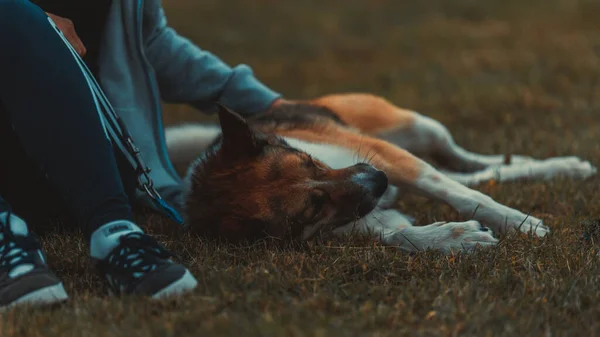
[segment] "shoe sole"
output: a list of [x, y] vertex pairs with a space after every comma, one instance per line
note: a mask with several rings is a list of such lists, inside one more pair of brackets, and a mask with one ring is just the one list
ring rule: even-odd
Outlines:
[[35, 306], [42, 305], [49, 305], [58, 303], [66, 301], [68, 299], [68, 295], [66, 292], [62, 283], [58, 283], [58, 284], [42, 288], [32, 292], [19, 298], [8, 305], [0, 308], [0, 311], [6, 310], [18, 305], [26, 304]]
[[150, 297], [153, 299], [162, 299], [167, 297], [179, 295], [188, 292], [192, 290], [197, 286], [198, 282], [190, 272], [186, 270], [185, 274], [179, 279], [168, 286], [162, 289]]

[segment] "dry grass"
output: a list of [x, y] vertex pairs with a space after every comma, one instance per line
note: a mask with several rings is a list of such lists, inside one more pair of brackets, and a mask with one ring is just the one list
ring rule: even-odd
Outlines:
[[[466, 256], [445, 257], [433, 252], [408, 255], [359, 238], [353, 242], [317, 242], [301, 247], [233, 247], [155, 228], [164, 220], [154, 215], [140, 215], [170, 248], [179, 253], [201, 282], [197, 292], [180, 300], [155, 302], [134, 298], [110, 298], [88, 262], [87, 248], [76, 233], [58, 230], [43, 236], [54, 269], [62, 277], [73, 298], [67, 305], [51, 310], [21, 308], [2, 314], [0, 336], [183, 336], [230, 335], [234, 336], [417, 335], [591, 336], [600, 334], [600, 305], [600, 246], [582, 240], [582, 223], [600, 215], [599, 178], [581, 182], [562, 181], [481, 186], [481, 190], [504, 203], [543, 218], [554, 232], [545, 240], [516, 235], [507, 237], [498, 248]], [[510, 151], [538, 156], [578, 155], [600, 165], [600, 130], [598, 70], [600, 63], [600, 23], [597, 19], [600, 3], [592, 0], [417, 1], [373, 0], [318, 1], [164, 0], [171, 22], [180, 32], [232, 63], [250, 63], [260, 78], [289, 97], [299, 98], [340, 91], [360, 90], [378, 93], [405, 107], [421, 111], [447, 124], [461, 145], [482, 153]], [[456, 219], [454, 212], [422, 199], [410, 197], [402, 200], [399, 205], [422, 224], [439, 219]], [[201, 114], [181, 106], [167, 106], [166, 122], [205, 119]]]

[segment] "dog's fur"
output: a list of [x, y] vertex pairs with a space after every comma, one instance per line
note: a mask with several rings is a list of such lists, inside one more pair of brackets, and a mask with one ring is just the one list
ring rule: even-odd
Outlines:
[[[371, 234], [384, 244], [398, 246], [409, 251], [431, 248], [446, 252], [470, 249], [478, 245], [489, 246], [498, 242], [490, 230], [500, 233], [515, 229], [543, 236], [550, 232], [541, 220], [500, 204], [484, 194], [466, 187], [493, 179], [500, 182], [521, 179], [546, 179], [561, 175], [577, 178], [586, 178], [596, 173], [596, 169], [589, 163], [574, 157], [554, 158], [542, 161], [523, 156], [481, 155], [468, 152], [456, 145], [447, 129], [439, 123], [415, 112], [399, 108], [381, 97], [365, 94], [339, 94], [283, 106], [245, 119], [221, 106], [219, 112], [222, 134], [218, 126], [200, 125], [184, 125], [167, 129], [166, 135], [170, 158], [177, 165], [188, 164], [197, 157], [189, 168], [186, 178], [185, 214], [192, 229], [203, 234], [234, 240], [251, 240], [266, 236], [308, 239], [322, 230], [340, 235], [354, 231]], [[424, 226], [413, 226], [409, 218], [392, 208], [399, 188], [404, 192], [412, 191], [448, 204], [469, 222], [440, 222]], [[416, 156], [429, 156], [439, 169]]]

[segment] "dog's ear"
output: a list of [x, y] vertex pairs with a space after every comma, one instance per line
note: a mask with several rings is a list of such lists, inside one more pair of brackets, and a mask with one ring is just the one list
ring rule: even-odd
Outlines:
[[255, 133], [244, 119], [238, 114], [232, 111], [220, 103], [216, 103], [218, 110], [218, 115], [222, 131], [222, 150], [230, 157], [234, 158], [246, 155], [251, 155], [261, 151], [257, 141]]

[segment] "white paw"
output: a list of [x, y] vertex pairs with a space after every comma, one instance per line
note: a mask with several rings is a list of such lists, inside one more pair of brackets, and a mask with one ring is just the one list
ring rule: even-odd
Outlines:
[[493, 202], [492, 204], [486, 203], [482, 203], [472, 215], [473, 218], [481, 222], [482, 224], [491, 228], [496, 232], [503, 233], [513, 230], [518, 230], [525, 233], [531, 233], [541, 237], [546, 235], [551, 231], [548, 227], [544, 225], [542, 220], [503, 205]]
[[564, 176], [577, 179], [585, 179], [597, 174], [597, 169], [592, 164], [577, 157], [572, 156], [570, 157], [561, 157], [551, 158], [541, 161], [530, 163], [533, 169], [538, 171], [545, 179], [550, 179], [559, 176]]
[[515, 229], [520, 231], [524, 233], [533, 234], [539, 237], [542, 237], [550, 233], [549, 227], [545, 226], [542, 220], [535, 217], [518, 212], [519, 214], [508, 216], [507, 215], [506, 219], [503, 232]]
[[503, 182], [522, 179], [537, 180], [547, 180], [559, 177], [567, 177], [575, 179], [585, 179], [597, 174], [597, 169], [591, 165], [588, 161], [584, 161], [577, 157], [558, 157], [542, 160], [538, 160], [522, 163], [493, 167], [488, 168], [477, 175], [478, 181], [482, 181], [486, 179], [496, 179]]
[[482, 248], [495, 246], [498, 242], [489, 228], [483, 227], [478, 221], [468, 221], [466, 222], [439, 222], [425, 226], [421, 226], [409, 227], [399, 232], [394, 234], [400, 246], [405, 249], [412, 251], [422, 251], [428, 249], [435, 249], [447, 254], [461, 251], [468, 252], [478, 247]]

